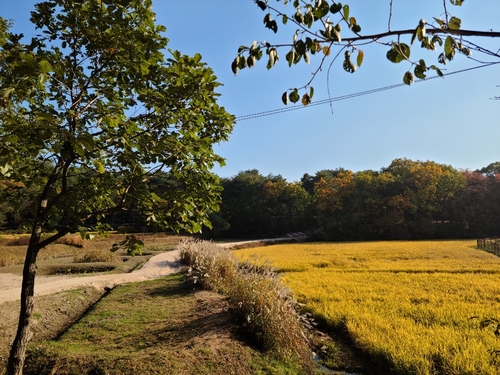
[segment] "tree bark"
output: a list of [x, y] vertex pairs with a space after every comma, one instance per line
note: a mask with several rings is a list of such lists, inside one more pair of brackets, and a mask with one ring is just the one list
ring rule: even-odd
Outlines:
[[17, 333], [13, 343], [8, 361], [7, 375], [22, 375], [26, 354], [27, 345], [32, 336], [30, 325], [34, 304], [34, 291], [36, 271], [36, 259], [39, 251], [38, 244], [40, 241], [42, 229], [41, 224], [33, 229], [29, 245], [27, 251], [23, 271], [23, 278], [21, 290], [20, 312]]

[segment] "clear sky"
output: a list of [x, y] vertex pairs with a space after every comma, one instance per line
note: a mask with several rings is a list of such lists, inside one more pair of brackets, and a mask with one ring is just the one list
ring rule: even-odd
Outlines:
[[[216, 151], [226, 159], [227, 165], [214, 171], [220, 176], [230, 177], [246, 169], [257, 169], [263, 174], [281, 175], [289, 181], [298, 181], [304, 173], [313, 174], [322, 169], [378, 170], [389, 165], [396, 157], [417, 160], [430, 160], [457, 168], [476, 170], [500, 159], [500, 102], [489, 99], [500, 95], [500, 64], [493, 66], [369, 95], [324, 105], [313, 106], [276, 115], [238, 122], [229, 141], [217, 146]], [[229, 68], [240, 45], [250, 45], [254, 40], [287, 43], [291, 41], [294, 27], [275, 34], [263, 26], [264, 14], [251, 0], [191, 0], [187, 1], [153, 0], [158, 22], [166, 26], [171, 49], [177, 49], [186, 54], [200, 53], [222, 82], [220, 104], [237, 117], [282, 108], [281, 95], [286, 89], [305, 85], [320, 59], [312, 55], [310, 66], [302, 63], [289, 69], [285, 59], [286, 50], [280, 51], [280, 60], [273, 70], [267, 71], [264, 57], [252, 70], [244, 69], [236, 77]], [[378, 45], [364, 47], [365, 57], [362, 67], [354, 74], [343, 72], [341, 58], [333, 65], [328, 83], [325, 70], [316, 77], [314, 102], [328, 98], [328, 87], [332, 98], [400, 83], [409, 63], [393, 64], [386, 59], [387, 47]], [[497, 0], [483, 0], [479, 3], [465, 0], [462, 7], [448, 6], [448, 12], [462, 19], [462, 29], [493, 30], [500, 31], [500, 5]], [[394, 0], [391, 30], [415, 28], [421, 18], [429, 21], [443, 14], [442, 2], [434, 0], [416, 1]], [[362, 29], [363, 34], [388, 31], [389, 1], [346, 0]], [[37, 0], [0, 0], [0, 16], [14, 20], [14, 30], [29, 36], [34, 33], [29, 22], [29, 14]], [[452, 62], [440, 68], [447, 73], [478, 65], [458, 54]], [[437, 53], [414, 49], [412, 57], [425, 58], [427, 64], [437, 64]], [[496, 52], [500, 49], [500, 38], [473, 40]], [[496, 61], [476, 53], [473, 57], [486, 61]], [[410, 36], [405, 36], [402, 41], [409, 43]]]

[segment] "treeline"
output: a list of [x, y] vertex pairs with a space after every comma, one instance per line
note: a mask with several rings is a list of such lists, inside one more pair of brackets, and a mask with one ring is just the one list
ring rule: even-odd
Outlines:
[[[244, 171], [230, 178], [221, 178], [220, 184], [213, 189], [222, 189], [220, 211], [209, 213], [213, 228], [204, 228], [204, 235], [210, 237], [257, 238], [275, 237], [296, 232], [307, 232], [311, 238], [318, 240], [430, 239], [435, 238], [469, 238], [497, 236], [500, 232], [500, 161], [477, 171], [461, 171], [450, 166], [428, 161], [414, 161], [406, 159], [396, 159], [389, 166], [378, 171], [369, 170], [357, 172], [341, 169], [317, 171], [314, 175], [305, 174], [300, 181], [290, 182], [278, 175], [263, 176], [256, 170]], [[27, 188], [8, 180], [0, 180], [0, 231], [18, 231], [28, 227], [33, 215], [34, 199], [37, 195], [37, 183]], [[127, 210], [105, 218], [112, 228], [124, 231], [154, 231], [154, 221], [147, 221], [144, 208], [131, 205]], [[167, 201], [183, 191], [182, 183], [172, 178], [166, 173], [160, 173], [150, 180], [149, 189]], [[60, 216], [46, 225], [54, 230], [68, 219], [62, 211]], [[89, 228], [94, 223], [88, 221]]]
[[229, 179], [222, 179], [223, 199], [220, 211], [212, 214], [213, 235], [228, 237], [255, 237], [279, 236], [289, 232], [305, 231], [317, 240], [427, 239], [440, 238], [470, 238], [500, 235], [500, 163], [494, 163], [478, 171], [460, 171], [450, 166], [428, 161], [414, 161], [406, 159], [396, 159], [389, 166], [378, 171], [369, 170], [357, 172], [341, 169], [319, 171], [314, 175], [305, 174], [300, 182], [288, 182], [280, 176], [263, 176], [256, 170], [244, 171]]

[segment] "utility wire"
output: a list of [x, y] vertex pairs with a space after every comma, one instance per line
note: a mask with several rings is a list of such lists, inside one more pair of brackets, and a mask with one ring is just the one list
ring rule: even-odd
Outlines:
[[[331, 103], [343, 100], [355, 98], [361, 96], [372, 94], [397, 88], [407, 86], [405, 83], [400, 83], [373, 89], [344, 95], [336, 97], [313, 102], [306, 106], [299, 104], [287, 107], [250, 114], [236, 117], [237, 122], [263, 117], [274, 115], [287, 112]], [[444, 74], [443, 75], [444, 77], [490, 66], [500, 63], [500, 62], [494, 62], [490, 63], [487, 63], [477, 66], [459, 70]], [[415, 83], [423, 82], [442, 77], [438, 76], [433, 76], [425, 79], [419, 79], [414, 82]]]

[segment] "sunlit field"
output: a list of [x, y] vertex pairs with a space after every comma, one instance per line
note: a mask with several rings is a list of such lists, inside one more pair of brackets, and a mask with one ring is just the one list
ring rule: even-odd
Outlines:
[[500, 339], [493, 334], [496, 327], [480, 328], [480, 321], [485, 318], [500, 318], [500, 258], [475, 248], [476, 241], [424, 241], [412, 242], [394, 241], [386, 242], [312, 244], [286, 244], [235, 251], [238, 256], [244, 258], [254, 255], [263, 256], [283, 272], [283, 278], [300, 302], [304, 303], [309, 310], [325, 319], [333, 327], [346, 330], [360, 348], [380, 363], [388, 364], [397, 374], [500, 374], [500, 358], [492, 351], [500, 349]]

